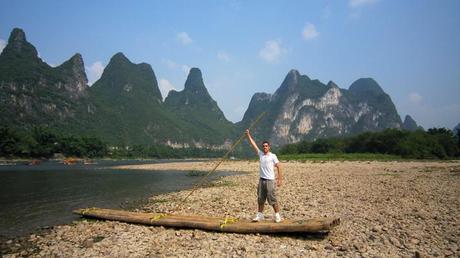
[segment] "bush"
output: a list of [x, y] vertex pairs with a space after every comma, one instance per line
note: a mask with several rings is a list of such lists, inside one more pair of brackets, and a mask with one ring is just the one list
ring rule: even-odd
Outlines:
[[425, 159], [430, 158], [445, 158], [446, 154], [443, 149], [439, 144], [434, 137], [432, 137], [428, 134], [422, 131], [417, 131], [412, 133], [405, 139], [399, 143], [400, 149], [400, 153], [399, 153], [402, 157], [409, 158]]
[[280, 154], [287, 154], [291, 155], [309, 153], [370, 153], [396, 155], [407, 158], [415, 158], [420, 159], [433, 158], [446, 159], [460, 156], [460, 146], [459, 135], [455, 136], [450, 130], [443, 128], [433, 128], [426, 131], [420, 130], [413, 132], [396, 129], [389, 129], [379, 132], [367, 132], [354, 136], [343, 138], [338, 138], [318, 139], [312, 142], [303, 141], [296, 144], [285, 145], [281, 150]]

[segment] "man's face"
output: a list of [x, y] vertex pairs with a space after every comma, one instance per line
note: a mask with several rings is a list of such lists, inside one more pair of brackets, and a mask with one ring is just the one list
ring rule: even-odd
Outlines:
[[268, 153], [270, 150], [270, 145], [267, 143], [263, 143], [262, 145], [263, 151], [264, 153]]

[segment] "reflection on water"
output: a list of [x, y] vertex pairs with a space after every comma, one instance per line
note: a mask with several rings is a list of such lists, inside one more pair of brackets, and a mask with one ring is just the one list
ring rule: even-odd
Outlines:
[[[90, 207], [115, 208], [131, 208], [138, 205], [152, 195], [185, 189], [190, 187], [200, 180], [202, 176], [188, 176], [187, 172], [175, 171], [154, 171], [117, 170], [109, 168], [111, 165], [132, 164], [146, 162], [132, 161], [128, 162], [104, 161], [96, 164], [86, 165], [65, 166], [56, 162], [46, 162], [37, 166], [18, 165], [12, 166], [0, 166], [0, 235], [7, 236], [17, 236], [26, 234], [38, 228], [71, 222], [79, 217], [71, 213], [74, 209]], [[217, 173], [212, 178], [224, 175]]]

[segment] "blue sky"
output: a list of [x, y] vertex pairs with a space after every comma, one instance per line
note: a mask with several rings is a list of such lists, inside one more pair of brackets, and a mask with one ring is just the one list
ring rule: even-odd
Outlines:
[[204, 81], [209, 91], [229, 120], [236, 122], [241, 120], [253, 94], [257, 92], [273, 93], [280, 85], [289, 70], [296, 69], [301, 73], [326, 83], [332, 79], [339, 87], [347, 89], [353, 81], [363, 77], [373, 77], [392, 98], [402, 119], [408, 113], [423, 127], [454, 127], [460, 119], [460, 0], [412, 0], [402, 1], [390, 0], [290, 1], [245, 1], [233, 0], [183, 1], [31, 1], [0, 1], [0, 48], [4, 47], [11, 31], [15, 27], [22, 28], [26, 33], [28, 41], [35, 45], [42, 59], [52, 65], [59, 65], [77, 52], [82, 53], [90, 83], [95, 81], [114, 54], [121, 51], [134, 63], [146, 62], [152, 65], [164, 97], [169, 89], [182, 90], [190, 67], [197, 67], [202, 70]]

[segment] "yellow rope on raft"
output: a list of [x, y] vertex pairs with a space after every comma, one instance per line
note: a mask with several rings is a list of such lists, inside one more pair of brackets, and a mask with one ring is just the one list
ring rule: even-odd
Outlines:
[[98, 209], [94, 207], [90, 207], [92, 208], [87, 208], [82, 210], [81, 214], [84, 215], [85, 215]]
[[237, 222], [238, 220], [238, 218], [234, 218], [226, 217], [222, 223], [220, 224], [220, 228], [223, 229], [226, 225]]
[[158, 214], [150, 218], [151, 223], [152, 222], [157, 221], [167, 216], [167, 214]]

